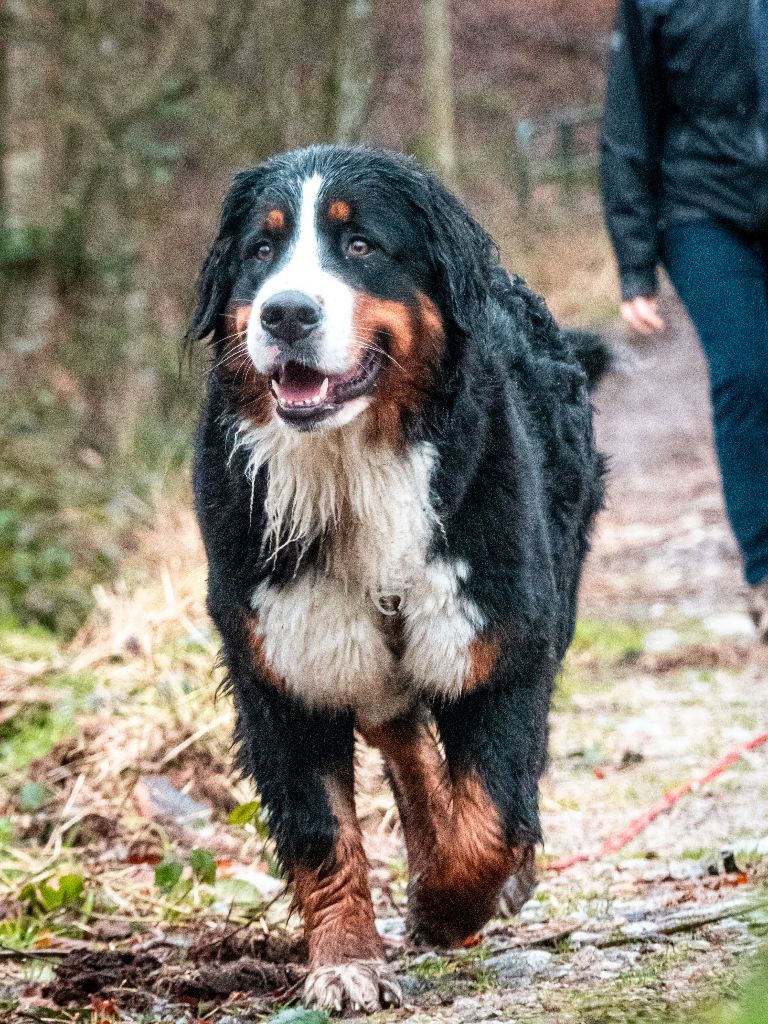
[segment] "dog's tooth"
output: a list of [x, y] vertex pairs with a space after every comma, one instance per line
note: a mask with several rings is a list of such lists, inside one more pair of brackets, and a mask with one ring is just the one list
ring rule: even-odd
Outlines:
[[324, 400], [328, 392], [329, 388], [329, 378], [325, 377], [321, 386], [317, 399], [318, 402]]

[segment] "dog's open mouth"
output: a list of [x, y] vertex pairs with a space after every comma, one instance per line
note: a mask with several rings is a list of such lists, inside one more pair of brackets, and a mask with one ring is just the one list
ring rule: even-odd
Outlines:
[[297, 362], [290, 361], [275, 368], [270, 378], [270, 388], [276, 400], [278, 415], [291, 424], [308, 429], [337, 412], [344, 404], [369, 392], [380, 370], [384, 355], [382, 351], [367, 349], [363, 358], [352, 370], [342, 374], [330, 374]]

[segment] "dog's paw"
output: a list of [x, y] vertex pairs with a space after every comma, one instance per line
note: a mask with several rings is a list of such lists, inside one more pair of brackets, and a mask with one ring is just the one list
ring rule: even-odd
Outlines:
[[347, 1009], [373, 1013], [383, 1008], [400, 1006], [402, 1002], [402, 992], [391, 971], [383, 961], [371, 960], [361, 960], [335, 965], [326, 965], [312, 968], [305, 981], [303, 999], [306, 1006], [340, 1013]]
[[532, 846], [526, 852], [520, 868], [507, 880], [500, 896], [497, 911], [499, 917], [509, 918], [517, 915], [532, 895], [538, 883], [535, 859], [535, 851]]

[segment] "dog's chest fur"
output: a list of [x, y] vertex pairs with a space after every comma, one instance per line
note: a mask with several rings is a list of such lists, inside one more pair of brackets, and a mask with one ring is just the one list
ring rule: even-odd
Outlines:
[[484, 624], [479, 610], [461, 591], [468, 569], [461, 561], [428, 557], [432, 534], [441, 527], [430, 502], [430, 479], [435, 453], [429, 444], [415, 447], [400, 457], [386, 447], [372, 447], [364, 441], [363, 427], [353, 423], [342, 430], [308, 439], [289, 434], [278, 426], [249, 431], [237, 442], [251, 449], [250, 473], [266, 463], [268, 472], [266, 552], [283, 536], [307, 543], [321, 537], [319, 560], [301, 568], [294, 580], [281, 587], [265, 581], [254, 590], [252, 603], [267, 662], [292, 693], [311, 707], [352, 708], [361, 718], [375, 724], [404, 713], [422, 693], [458, 695], [469, 670], [469, 644]]

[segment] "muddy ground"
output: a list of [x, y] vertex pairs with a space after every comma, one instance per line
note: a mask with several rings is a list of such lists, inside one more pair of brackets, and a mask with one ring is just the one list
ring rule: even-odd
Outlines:
[[[471, 1024], [510, 1021], [564, 1024], [691, 1019], [702, 1004], [733, 997], [768, 924], [768, 746], [757, 747], [660, 816], [621, 851], [557, 872], [547, 866], [575, 852], [593, 850], [672, 788], [710, 768], [722, 755], [768, 729], [768, 656], [754, 647], [743, 601], [737, 552], [724, 519], [709, 425], [705, 370], [695, 340], [675, 306], [668, 307], [675, 330], [637, 348], [623, 370], [604, 383], [597, 397], [599, 439], [610, 458], [609, 504], [599, 524], [583, 587], [582, 622], [557, 694], [552, 719], [552, 758], [541, 792], [546, 844], [541, 856], [541, 885], [516, 922], [493, 922], [480, 946], [445, 957], [403, 945], [404, 854], [399, 827], [374, 754], [361, 751], [361, 801], [379, 922], [407, 997], [404, 1009], [382, 1013], [378, 1020]], [[185, 597], [171, 565], [161, 584], [172, 614], [155, 613], [126, 587], [111, 598], [72, 652], [5, 655], [5, 687], [30, 686], [54, 667], [95, 673], [92, 695], [77, 711], [77, 729], [12, 777], [6, 813], [21, 823], [0, 864], [0, 1019], [170, 1021], [262, 1019], [295, 1002], [304, 972], [303, 952], [279, 882], [270, 874], [269, 853], [258, 827], [227, 822], [227, 814], [253, 796], [228, 771], [226, 702], [208, 711], [209, 689], [198, 699], [186, 676], [212, 664], [214, 645], [200, 600], [200, 565], [184, 571]], [[175, 687], [189, 697], [188, 711], [157, 721], [155, 692]], [[137, 624], [180, 622], [183, 635], [166, 644]], [[188, 882], [157, 874], [158, 864], [176, 863]], [[234, 899], [232, 885], [250, 886], [250, 899]], [[23, 786], [42, 786], [42, 805]], [[203, 848], [209, 858], [195, 861], [190, 850]]]

